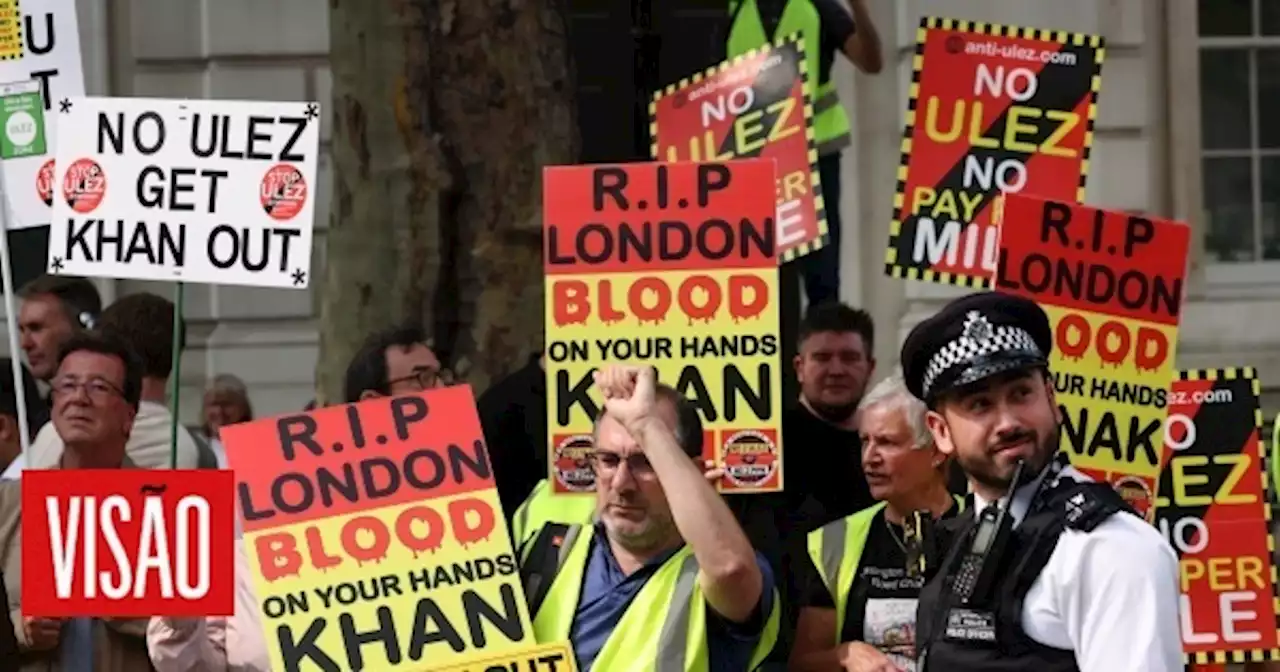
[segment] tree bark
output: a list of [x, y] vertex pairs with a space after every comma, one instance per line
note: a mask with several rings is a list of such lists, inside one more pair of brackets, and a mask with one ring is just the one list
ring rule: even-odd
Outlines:
[[333, 137], [333, 203], [320, 308], [320, 355], [317, 367], [317, 398], [323, 403], [341, 402], [342, 378], [349, 360], [369, 333], [396, 324], [424, 325], [444, 366], [480, 391], [543, 346], [541, 174], [544, 165], [574, 163], [579, 150], [565, 12], [561, 0], [330, 0]]

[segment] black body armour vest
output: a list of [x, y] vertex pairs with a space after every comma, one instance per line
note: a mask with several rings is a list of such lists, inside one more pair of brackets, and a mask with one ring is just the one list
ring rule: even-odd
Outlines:
[[940, 541], [948, 550], [940, 571], [923, 588], [918, 601], [917, 636], [921, 653], [921, 672], [1078, 672], [1074, 651], [1049, 647], [1030, 638], [1020, 624], [1026, 594], [1049, 560], [1064, 529], [1091, 531], [1112, 515], [1123, 512], [1137, 515], [1108, 484], [1066, 479], [1036, 496], [1026, 517], [1014, 530], [997, 563], [998, 579], [987, 597], [978, 596], [968, 605], [954, 604], [950, 588], [975, 526], [975, 517], [972, 513], [939, 525]]

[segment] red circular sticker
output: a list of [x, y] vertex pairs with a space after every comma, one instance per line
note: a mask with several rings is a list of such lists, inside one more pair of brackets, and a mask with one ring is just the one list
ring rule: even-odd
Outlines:
[[574, 492], [589, 492], [595, 490], [595, 475], [590, 462], [590, 456], [594, 446], [590, 435], [572, 435], [559, 442], [556, 448], [554, 465], [557, 481], [565, 488]]
[[55, 160], [51, 159], [44, 163], [37, 173], [36, 180], [36, 188], [39, 196], [46, 206], [53, 206], [53, 193], [55, 178], [54, 172]]
[[759, 487], [769, 480], [777, 470], [777, 456], [775, 443], [759, 431], [745, 430], [734, 433], [724, 444], [723, 451], [726, 478], [737, 487]]
[[91, 212], [100, 204], [105, 194], [106, 178], [103, 169], [92, 159], [78, 159], [68, 167], [62, 181], [62, 192], [69, 206], [75, 211], [83, 214]]
[[279, 164], [269, 169], [262, 179], [260, 197], [261, 203], [266, 213], [274, 219], [281, 221], [292, 219], [300, 212], [307, 200], [308, 188], [302, 173], [290, 164]]
[[1153, 493], [1144, 480], [1133, 476], [1125, 476], [1118, 479], [1113, 483], [1113, 487], [1123, 500], [1148, 522], [1152, 522], [1153, 509], [1152, 505]]

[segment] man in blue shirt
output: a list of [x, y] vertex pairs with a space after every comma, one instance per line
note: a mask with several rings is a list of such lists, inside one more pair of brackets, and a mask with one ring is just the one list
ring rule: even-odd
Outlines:
[[778, 618], [773, 574], [767, 562], [755, 552], [720, 495], [708, 483], [702, 468], [703, 432], [696, 407], [670, 387], [657, 384], [651, 367], [610, 367], [597, 374], [606, 409], [597, 422], [592, 460], [597, 486], [597, 517], [591, 526], [547, 524], [525, 549], [522, 572], [539, 642], [571, 640], [581, 671], [619, 669], [670, 669], [749, 670], [761, 661], [776, 641]]

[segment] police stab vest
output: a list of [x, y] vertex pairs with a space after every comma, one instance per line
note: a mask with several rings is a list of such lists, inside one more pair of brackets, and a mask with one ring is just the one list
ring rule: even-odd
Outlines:
[[1048, 646], [1031, 639], [1022, 628], [1022, 609], [1027, 593], [1048, 562], [1061, 534], [1067, 529], [1089, 532], [1117, 512], [1133, 513], [1120, 496], [1106, 483], [1063, 481], [1044, 493], [1044, 506], [1036, 507], [1014, 531], [997, 566], [999, 579], [990, 600], [966, 606], [952, 604], [950, 586], [974, 526], [974, 515], [943, 524], [954, 535], [941, 572], [928, 582], [921, 593], [918, 606], [917, 641], [923, 656], [921, 672], [1079, 672], [1074, 652]]
[[587, 523], [592, 520], [596, 507], [596, 499], [594, 493], [586, 495], [555, 494], [550, 482], [546, 479], [542, 479], [515, 512], [512, 521], [512, 537], [517, 548], [523, 545], [547, 523], [555, 521], [562, 522]]
[[[820, 15], [809, 0], [788, 0], [775, 31], [776, 37], [782, 38], [797, 32], [803, 37], [805, 62], [814, 115], [812, 122], [818, 155], [834, 154], [851, 144], [850, 124], [844, 109], [839, 100], [837, 88], [832, 81], [818, 82], [822, 32]], [[772, 43], [772, 39], [767, 35], [756, 0], [729, 0], [731, 23], [726, 45], [728, 57], [733, 58]]]
[[[836, 618], [833, 645], [840, 644], [847, 612], [848, 597], [853, 585], [870, 530], [871, 525], [877, 514], [887, 506], [882, 502], [810, 532], [807, 537], [807, 549], [812, 562], [835, 604]], [[959, 510], [963, 511], [965, 501], [959, 497], [954, 497]]]
[[[624, 672], [706, 672], [710, 668], [706, 624], [707, 603], [697, 580], [698, 565], [691, 549], [686, 545], [665, 562], [649, 579], [629, 606], [594, 660], [593, 669]], [[521, 572], [537, 642], [568, 641], [581, 593], [593, 535], [592, 526], [551, 523], [542, 528], [524, 554]], [[775, 589], [773, 605], [752, 658], [750, 669], [755, 669], [773, 649], [779, 630], [778, 596]]]

